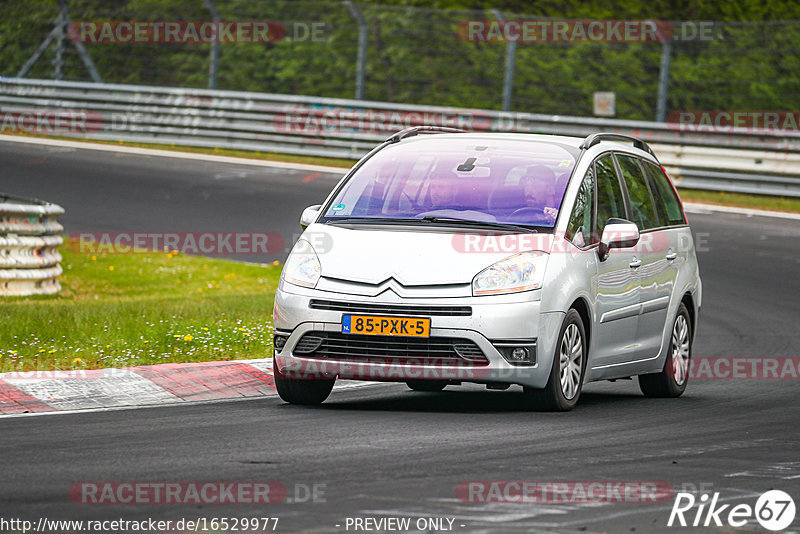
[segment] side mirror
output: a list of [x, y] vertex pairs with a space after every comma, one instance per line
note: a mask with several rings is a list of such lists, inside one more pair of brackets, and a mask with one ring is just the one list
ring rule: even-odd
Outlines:
[[627, 248], [635, 246], [638, 242], [640, 237], [639, 230], [635, 223], [622, 219], [614, 218], [610, 218], [605, 225], [600, 241], [599, 252], [603, 260], [612, 248]]
[[316, 220], [319, 214], [319, 212], [322, 206], [320, 205], [314, 205], [304, 209], [301, 215], [300, 220], [300, 227], [304, 230]]

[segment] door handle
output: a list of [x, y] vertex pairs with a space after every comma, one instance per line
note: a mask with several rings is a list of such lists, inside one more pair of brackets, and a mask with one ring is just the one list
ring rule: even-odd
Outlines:
[[634, 258], [632, 262], [628, 265], [632, 268], [637, 268], [641, 266], [642, 264], [642, 260], [637, 258]]
[[676, 259], [677, 255], [677, 253], [675, 252], [668, 252], [666, 256], [665, 257], [668, 261], [672, 261]]

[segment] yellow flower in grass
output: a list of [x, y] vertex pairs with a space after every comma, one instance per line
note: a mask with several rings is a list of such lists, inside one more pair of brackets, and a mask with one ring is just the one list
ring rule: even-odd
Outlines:
[[191, 341], [193, 338], [194, 337], [190, 334], [186, 334], [183, 339], [186, 341]]
[[57, 351], [53, 350], [49, 350], [48, 353], [51, 354], [55, 353]]
[[75, 358], [72, 363], [75, 365], [81, 365], [83, 363], [81, 359], [82, 358]]
[[110, 265], [109, 268], [110, 271], [114, 271], [114, 266], [112, 265]]
[[209, 331], [209, 328], [207, 327], [203, 327], [204, 332], [205, 331]]

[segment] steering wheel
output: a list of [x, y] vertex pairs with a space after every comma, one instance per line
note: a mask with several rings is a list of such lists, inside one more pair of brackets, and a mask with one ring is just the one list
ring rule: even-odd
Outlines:
[[510, 222], [520, 222], [535, 225], [543, 224], [546, 225], [552, 224], [552, 219], [545, 215], [541, 208], [533, 207], [523, 207], [512, 212], [508, 218]]

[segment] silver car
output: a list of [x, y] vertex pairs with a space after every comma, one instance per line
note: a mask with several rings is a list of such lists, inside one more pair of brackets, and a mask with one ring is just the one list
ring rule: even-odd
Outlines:
[[359, 161], [341, 180], [323, 204], [306, 208], [300, 220], [305, 230], [286, 260], [274, 305], [274, 377], [280, 398], [295, 404], [319, 404], [328, 397], [336, 379], [403, 381], [414, 391], [436, 391], [465, 382], [484, 384], [492, 390], [521, 384], [525, 405], [531, 409], [563, 411], [574, 407], [586, 382], [636, 377], [645, 396], [675, 398], [685, 391], [702, 292], [693, 239], [679, 196], [650, 147], [637, 138], [601, 133], [582, 138], [543, 135], [467, 133], [442, 128], [416, 127], [395, 134]]

